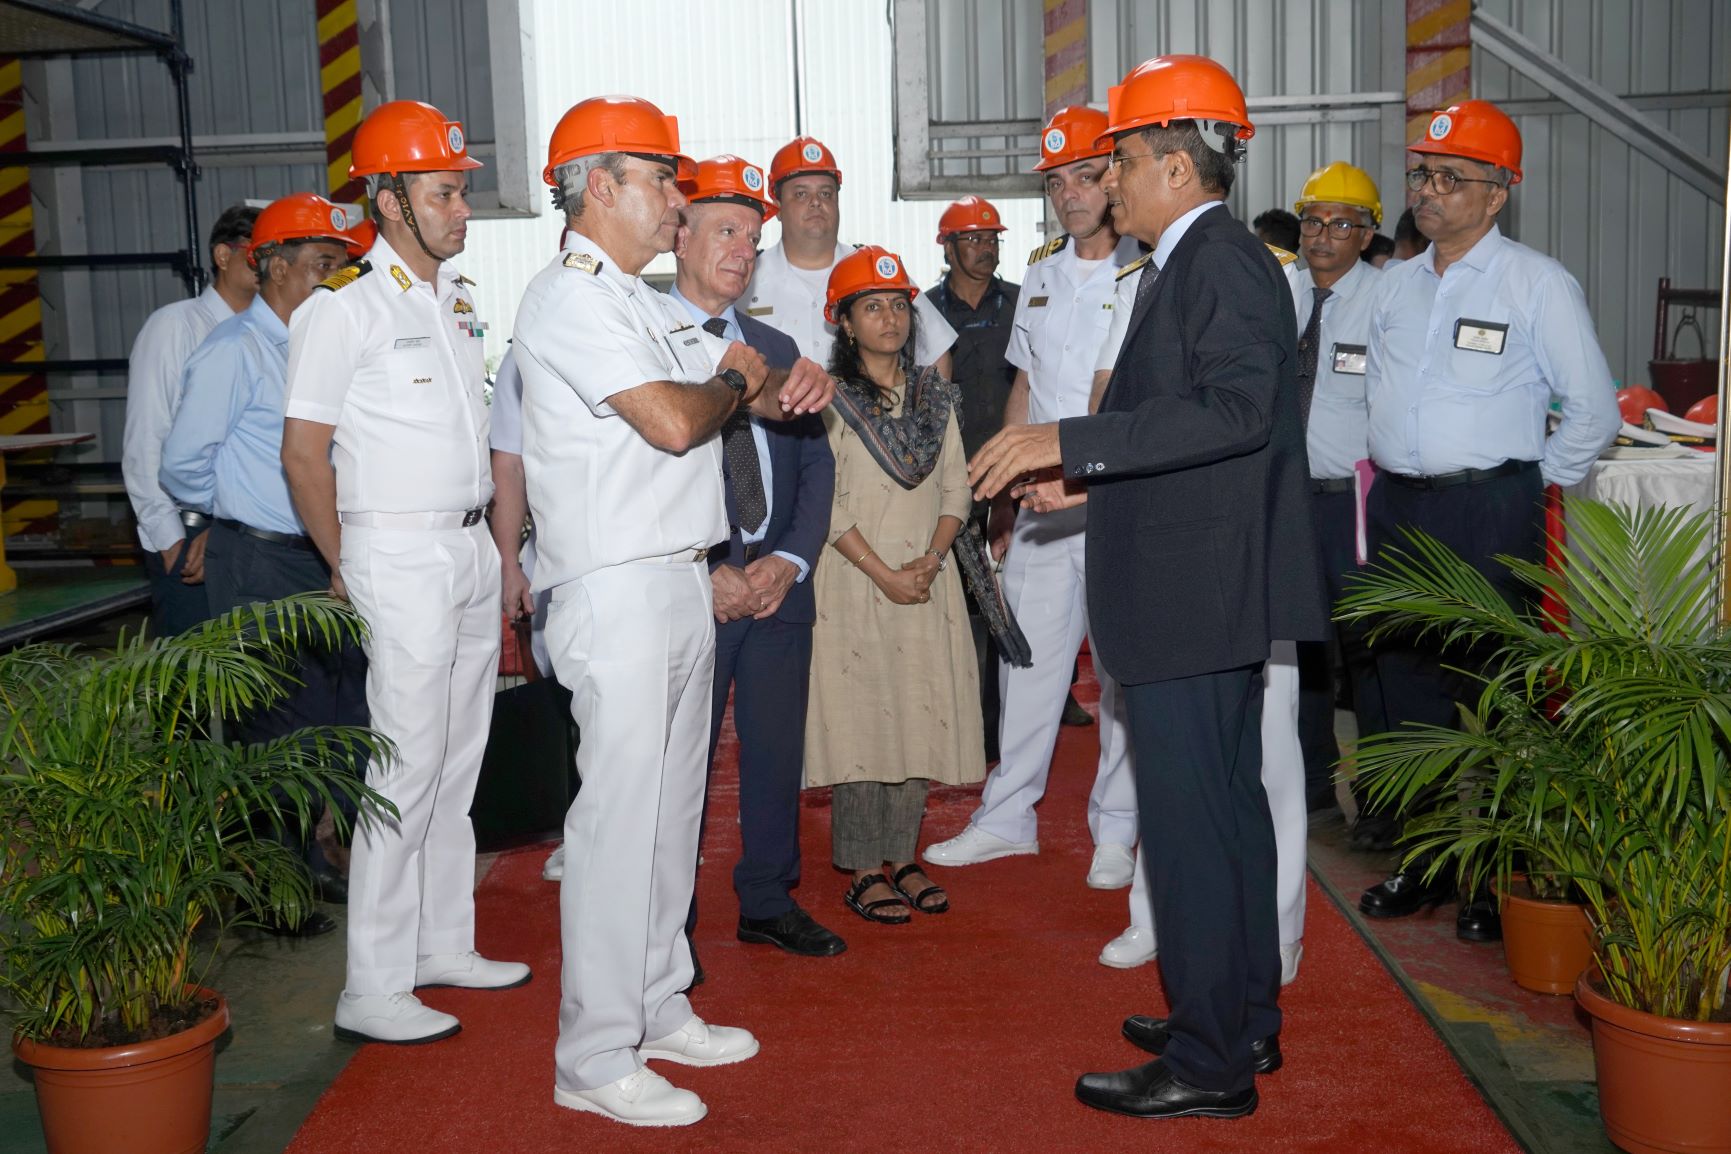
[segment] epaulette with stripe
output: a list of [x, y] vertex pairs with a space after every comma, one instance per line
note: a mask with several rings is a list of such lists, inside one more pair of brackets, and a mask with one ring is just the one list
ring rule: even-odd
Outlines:
[[363, 260], [355, 264], [342, 268], [320, 282], [316, 287], [334, 291], [351, 284], [371, 271], [372, 267], [368, 261]]
[[1116, 275], [1115, 280], [1121, 281], [1146, 265], [1151, 260], [1152, 252], [1142, 255], [1132, 262], [1123, 267]]
[[1070, 238], [1067, 233], [1054, 240], [1036, 248], [1031, 252], [1027, 262], [1030, 266], [1061, 251], [1066, 245]]
[[1290, 265], [1298, 259], [1297, 254], [1278, 246], [1265, 242], [1265, 246], [1277, 259], [1282, 266]]

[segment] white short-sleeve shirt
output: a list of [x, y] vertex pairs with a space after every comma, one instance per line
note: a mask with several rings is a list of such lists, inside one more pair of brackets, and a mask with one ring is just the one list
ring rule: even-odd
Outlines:
[[[751, 283], [741, 306], [747, 315], [774, 327], [794, 339], [802, 355], [826, 367], [830, 364], [836, 327], [823, 318], [827, 292], [828, 270], [815, 278], [789, 264], [782, 244], [760, 253]], [[914, 358], [919, 365], [930, 365], [952, 347], [957, 334], [939, 309], [922, 293], [913, 300], [920, 323]], [[838, 244], [832, 264], [854, 251], [854, 245]]]
[[1006, 359], [1029, 376], [1029, 423], [1044, 423], [1087, 414], [1095, 368], [1116, 311], [1114, 293], [1117, 274], [1140, 255], [1135, 239], [1125, 236], [1108, 257], [1096, 263], [1079, 261], [1072, 240], [1029, 263], [1017, 301]]
[[560, 255], [531, 281], [518, 311], [512, 353], [523, 382], [523, 452], [529, 503], [537, 529], [536, 590], [551, 589], [603, 568], [709, 547], [728, 537], [723, 485], [721, 439], [715, 436], [679, 455], [661, 450], [642, 437], [608, 402], [614, 395], [653, 381], [699, 384], [710, 379], [728, 344], [697, 326], [683, 307], [636, 276], [621, 272], [599, 246], [580, 233], [571, 232]]
[[369, 253], [360, 275], [332, 277], [341, 287], [317, 289], [291, 316], [285, 416], [335, 426], [332, 458], [335, 469], [339, 512], [452, 512], [484, 507], [492, 493], [484, 383], [483, 333], [465, 279], [442, 263], [436, 284], [420, 280], [381, 237]]

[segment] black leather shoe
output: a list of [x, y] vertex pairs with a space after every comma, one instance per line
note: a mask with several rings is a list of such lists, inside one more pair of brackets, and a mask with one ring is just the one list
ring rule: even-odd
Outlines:
[[312, 873], [313, 892], [318, 901], [333, 904], [348, 904], [348, 893], [346, 879], [334, 872], [321, 872]]
[[1071, 693], [1067, 698], [1061, 717], [1061, 725], [1075, 727], [1086, 727], [1094, 724], [1094, 718], [1086, 709], [1079, 704]]
[[1457, 916], [1456, 927], [1457, 938], [1468, 942], [1487, 943], [1501, 941], [1502, 935], [1501, 919], [1496, 903], [1487, 896], [1476, 896], [1470, 900], [1463, 902]]
[[335, 919], [321, 911], [311, 909], [299, 923], [291, 923], [268, 912], [242, 914], [251, 919], [254, 927], [263, 933], [274, 937], [306, 939], [324, 935], [337, 929], [340, 925]]
[[778, 917], [763, 919], [740, 917], [736, 936], [741, 942], [771, 944], [796, 955], [810, 957], [826, 957], [838, 955], [846, 950], [846, 943], [840, 936], [819, 924], [803, 909], [796, 906]]
[[1192, 1087], [1179, 1080], [1160, 1059], [1117, 1073], [1087, 1073], [1078, 1078], [1075, 1093], [1080, 1101], [1095, 1108], [1115, 1113], [1145, 1118], [1208, 1117], [1232, 1118], [1252, 1114], [1258, 1105], [1258, 1096], [1254, 1085], [1239, 1091], [1215, 1092]]
[[1428, 883], [1423, 880], [1424, 867], [1415, 865], [1397, 872], [1385, 881], [1366, 890], [1360, 899], [1359, 909], [1365, 916], [1375, 918], [1396, 918], [1409, 916], [1424, 908], [1433, 907], [1454, 897], [1457, 891], [1453, 879], [1442, 873]]
[[[1124, 1021], [1121, 1030], [1124, 1037], [1138, 1047], [1157, 1056], [1162, 1055], [1169, 1041], [1168, 1019], [1135, 1014]], [[1251, 1042], [1251, 1053], [1255, 1073], [1261, 1075], [1271, 1074], [1280, 1069], [1283, 1063], [1277, 1034]]]
[[1402, 830], [1401, 822], [1396, 818], [1379, 814], [1366, 814], [1362, 812], [1354, 824], [1348, 840], [1352, 849], [1369, 852], [1387, 851], [1394, 848]]

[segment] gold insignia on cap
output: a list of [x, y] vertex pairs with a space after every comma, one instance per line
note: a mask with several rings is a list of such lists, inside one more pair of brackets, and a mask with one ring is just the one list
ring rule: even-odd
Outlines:
[[403, 291], [408, 291], [412, 286], [412, 282], [409, 276], [400, 266], [393, 264], [390, 267], [390, 271], [393, 278]]
[[601, 268], [601, 262], [591, 254], [587, 253], [567, 252], [564, 257], [562, 262], [565, 267], [588, 273], [592, 275], [597, 274]]

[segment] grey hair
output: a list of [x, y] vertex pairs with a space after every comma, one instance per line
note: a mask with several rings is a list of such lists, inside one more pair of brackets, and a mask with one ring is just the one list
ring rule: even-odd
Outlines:
[[1150, 125], [1139, 130], [1154, 156], [1159, 157], [1183, 150], [1190, 156], [1203, 190], [1224, 195], [1229, 194], [1236, 175], [1236, 163], [1243, 155], [1242, 143], [1233, 140], [1228, 143], [1229, 152], [1225, 152], [1205, 139], [1195, 120], [1175, 120], [1168, 126]]
[[627, 154], [620, 152], [604, 152], [579, 157], [558, 166], [553, 172], [555, 183], [552, 193], [554, 207], [563, 211], [568, 222], [574, 222], [582, 217], [585, 207], [586, 184], [589, 173], [597, 169], [605, 171], [617, 182], [625, 180]]
[[261, 286], [269, 282], [270, 276], [270, 269], [272, 262], [278, 259], [285, 259], [284, 245], [276, 243], [259, 246], [252, 254], [258, 282]]
[[1506, 191], [1512, 183], [1514, 174], [1510, 169], [1500, 166], [1490, 166], [1489, 178], [1497, 182]]

